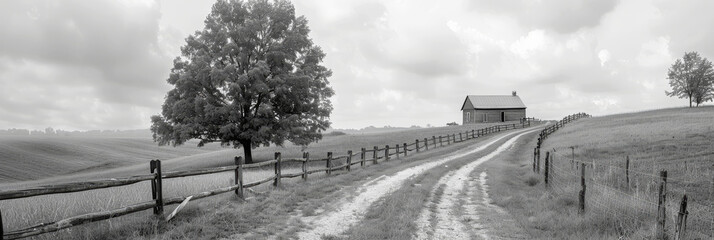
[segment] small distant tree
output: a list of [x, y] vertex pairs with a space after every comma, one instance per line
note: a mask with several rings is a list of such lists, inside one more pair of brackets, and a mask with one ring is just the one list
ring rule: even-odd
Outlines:
[[458, 126], [459, 124], [455, 122], [451, 122], [446, 124], [448, 126]]
[[673, 91], [665, 91], [666, 95], [671, 97], [688, 98], [690, 108], [693, 102], [698, 106], [703, 102], [710, 101], [714, 98], [714, 70], [710, 61], [702, 57], [696, 52], [687, 52], [682, 59], [677, 59], [673, 65], [669, 68], [668, 75], [669, 83]]
[[322, 138], [321, 132], [330, 126], [329, 118], [332, 108], [329, 98], [334, 94], [327, 81], [332, 72], [321, 64], [325, 55], [319, 47], [315, 45], [309, 37], [308, 21], [302, 16], [296, 17], [293, 4], [286, 0], [251, 0], [247, 1], [233, 0], [218, 0], [205, 20], [205, 28], [188, 37], [180, 57], [176, 58], [167, 82], [175, 87], [167, 93], [162, 109], [162, 114], [151, 117], [153, 138], [161, 145], [168, 144], [179, 145], [191, 139], [200, 139], [199, 146], [212, 142], [219, 142], [223, 145], [231, 145], [235, 148], [243, 147], [246, 163], [253, 163], [251, 149], [261, 145], [267, 146], [271, 143], [281, 145], [287, 140], [303, 146]]

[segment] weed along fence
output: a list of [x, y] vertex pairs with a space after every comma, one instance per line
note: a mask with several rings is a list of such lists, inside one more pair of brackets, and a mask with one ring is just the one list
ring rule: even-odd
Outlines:
[[534, 150], [534, 172], [542, 174], [546, 188], [558, 196], [569, 197], [576, 199], [573, 207], [577, 207], [579, 212], [584, 214], [590, 212], [602, 217], [616, 229], [621, 236], [637, 238], [680, 239], [714, 239], [714, 173], [711, 159], [705, 156], [695, 159], [667, 161], [655, 161], [658, 159], [640, 159], [624, 155], [618, 159], [578, 159], [575, 153], [576, 147], [558, 147], [546, 150], [543, 162], [539, 161], [542, 141], [559, 128], [553, 126], [541, 132], [541, 139]]
[[[521, 128], [530, 127], [531, 121], [523, 121], [519, 123], [500, 125], [453, 134], [421, 139], [417, 139], [413, 142], [367, 148], [362, 148], [358, 151], [347, 150], [345, 155], [335, 155], [330, 151], [325, 158], [315, 158], [305, 151], [300, 158], [283, 158], [280, 152], [276, 152], [273, 160], [250, 164], [243, 164], [241, 157], [235, 157], [235, 166], [230, 166], [193, 170], [166, 172], [161, 172], [161, 160], [151, 160], [149, 166], [150, 174], [114, 179], [108, 179], [43, 186], [17, 190], [8, 190], [0, 191], [0, 200], [20, 199], [46, 195], [81, 192], [109, 188], [115, 188], [150, 181], [150, 186], [151, 200], [120, 207], [115, 209], [81, 214], [51, 222], [43, 223], [17, 230], [4, 229], [8, 222], [6, 217], [4, 224], [2, 211], [8, 209], [0, 209], [0, 234], [3, 239], [18, 239], [52, 232], [84, 224], [113, 218], [150, 209], [153, 209], [153, 214], [157, 216], [164, 216], [164, 206], [171, 205], [233, 191], [239, 197], [244, 198], [244, 190], [263, 184], [271, 183], [276, 187], [281, 187], [281, 180], [288, 178], [300, 178], [307, 180], [309, 175], [316, 173], [330, 175], [336, 171], [350, 171], [358, 165], [363, 168], [368, 164], [372, 165], [408, 156], [412, 152], [418, 152], [427, 151], [439, 147], [469, 140], [497, 132]], [[167, 179], [223, 173], [232, 171], [234, 177], [232, 185], [185, 196], [166, 197], [165, 184]], [[269, 176], [247, 182], [245, 174], [264, 169], [272, 168]], [[162, 217], [160, 221], [170, 220]]]

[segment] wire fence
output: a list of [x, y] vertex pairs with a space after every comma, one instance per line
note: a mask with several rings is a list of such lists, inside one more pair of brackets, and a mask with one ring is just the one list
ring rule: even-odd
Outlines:
[[[544, 151], [546, 160], [540, 162], [539, 155], [540, 149], [534, 150], [534, 171], [542, 174], [551, 193], [569, 198], [579, 199], [579, 194], [583, 191], [584, 198], [582, 203], [578, 202], [579, 207], [598, 216], [606, 217], [621, 236], [635, 238], [710, 239], [714, 239], [714, 159], [712, 153], [698, 149], [692, 149], [687, 156], [680, 159], [666, 159], [655, 156], [623, 156], [619, 158], [593, 158], [581, 159], [581, 155], [576, 155], [574, 147], [557, 147]], [[685, 148], [676, 151], [689, 151]]]

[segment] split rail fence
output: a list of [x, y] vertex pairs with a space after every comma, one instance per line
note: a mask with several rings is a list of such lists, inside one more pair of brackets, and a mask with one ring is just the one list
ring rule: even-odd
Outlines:
[[621, 236], [633, 236], [637, 238], [678, 239], [714, 239], [714, 174], [712, 160], [705, 156], [696, 159], [678, 160], [662, 162], [655, 159], [631, 159], [627, 154], [620, 159], [590, 159], [584, 160], [576, 159], [575, 147], [558, 147], [545, 152], [544, 162], [541, 163], [540, 148], [543, 140], [559, 128], [552, 126], [543, 130], [534, 152], [533, 171], [543, 175], [545, 186], [554, 193], [560, 195], [577, 195], [577, 210], [583, 214], [587, 211], [592, 211], [607, 217]]
[[[99, 180], [50, 185], [18, 190], [8, 190], [0, 191], [0, 200], [26, 198], [35, 196], [68, 193], [123, 186], [146, 181], [151, 181], [152, 201], [142, 202], [106, 211], [88, 213], [67, 218], [52, 222], [39, 224], [19, 230], [3, 231], [2, 214], [0, 210], [0, 236], [4, 239], [18, 239], [57, 231], [84, 224], [113, 218], [150, 209], [158, 216], [163, 216], [164, 206], [181, 203], [188, 198], [192, 200], [208, 197], [223, 193], [234, 192], [238, 197], [243, 198], [245, 189], [272, 182], [273, 187], [281, 187], [281, 179], [290, 178], [301, 178], [307, 181], [308, 175], [323, 172], [329, 176], [335, 171], [342, 170], [351, 171], [353, 166], [358, 164], [363, 168], [368, 161], [376, 164], [380, 161], [388, 161], [393, 158], [405, 157], [412, 151], [420, 152], [481, 137], [489, 134], [531, 126], [531, 120], [523, 120], [518, 123], [499, 125], [453, 134], [416, 140], [411, 143], [405, 143], [385, 146], [381, 148], [375, 146], [371, 149], [363, 148], [356, 152], [348, 150], [345, 155], [334, 156], [332, 152], [328, 152], [326, 158], [311, 158], [309, 152], [304, 152], [302, 158], [282, 158], [281, 153], [277, 151], [273, 160], [250, 164], [243, 164], [242, 157], [234, 157], [235, 166], [230, 166], [193, 170], [166, 172], [161, 172], [161, 160], [151, 160], [149, 166], [150, 174], [134, 176], [125, 178]], [[167, 179], [219, 173], [234, 171], [234, 185], [203, 192], [184, 197], [163, 198], [162, 180]], [[274, 170], [274, 175], [261, 180], [245, 183], [244, 174], [246, 170], [262, 168], [271, 166]], [[292, 162], [301, 165], [301, 172], [291, 173], [282, 173], [283, 165]], [[308, 169], [311, 162], [325, 162], [325, 168]], [[345, 164], [334, 165], [341, 162]]]

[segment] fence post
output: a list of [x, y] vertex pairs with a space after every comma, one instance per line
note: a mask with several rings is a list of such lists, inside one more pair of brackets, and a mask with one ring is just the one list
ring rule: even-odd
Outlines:
[[663, 170], [660, 172], [661, 182], [659, 187], [658, 210], [657, 218], [656, 233], [656, 239], [666, 239], [665, 231], [666, 209], [665, 203], [666, 201], [666, 191], [667, 171]]
[[375, 146], [373, 148], [373, 164], [378, 164], [378, 158], [377, 160], [378, 154], [378, 148], [379, 147]]
[[680, 206], [676, 223], [676, 225], [675, 240], [679, 240], [684, 239], [684, 233], [686, 229], [686, 222], [688, 214], [687, 207], [687, 195], [685, 194], [682, 199], [680, 203]]
[[578, 212], [582, 214], [585, 212], [585, 194], [586, 190], [585, 177], [585, 163], [581, 163], [581, 190], [579, 193], [579, 208]]
[[534, 174], [536, 171], [536, 156], [537, 148], [534, 148], [533, 153], [533, 164], [532, 162], [533, 169]]
[[432, 142], [434, 146], [435, 149], [436, 147], [436, 137], [434, 136], [432, 136]]
[[443, 146], [442, 136], [440, 134], [439, 139], [439, 141], [440, 147], [444, 147]]
[[332, 161], [332, 152], [328, 152], [327, 154], [326, 169], [326, 173], [327, 175], [331, 175]]
[[429, 143], [428, 145], [428, 138], [424, 138], [424, 142], [425, 146], [424, 146], [426, 151], [428, 151], [429, 148], [428, 147]]
[[389, 159], [389, 145], [385, 145], [385, 152], [384, 150], [385, 161], [388, 161]]
[[418, 138], [417, 140], [416, 138], [415, 145], [417, 153], [420, 151], [419, 142]]
[[4, 228], [2, 220], [2, 213], [0, 209], [0, 239], [5, 239], [3, 238], [4, 234]]
[[156, 174], [152, 182], [152, 190], [154, 191], [153, 198], [155, 201], [156, 206], [154, 208], [154, 214], [159, 215], [163, 213], [163, 209], [162, 186], [162, 182], [161, 163], [159, 159], [150, 161], [150, 172]]
[[238, 187], [235, 191], [235, 193], [239, 198], [244, 199], [243, 190], [243, 174], [242, 157], [237, 156], [233, 158], [236, 166], [235, 173], [235, 183]]
[[281, 180], [281, 153], [279, 152], [275, 152], [274, 154], [274, 158], [276, 161], [276, 163], [274, 165], [275, 179], [273, 183], [273, 186], [278, 187], [280, 187]]
[[629, 155], [627, 155], [626, 160], [626, 169], [625, 167], [626, 173], [626, 179], [627, 187], [629, 190], [630, 186], [630, 182], [629, 173], [630, 162]]
[[[309, 152], [304, 152], [303, 155], [304, 160], [302, 163], [302, 168], [303, 174], [302, 178], [305, 180], [307, 180], [308, 177], [307, 168], [308, 165], [307, 164], [309, 161]], [[364, 153], [363, 151], [363, 155], [364, 157]]]
[[361, 148], [361, 154], [360, 159], [361, 157], [361, 164], [360, 162], [361, 167], [364, 167], [365, 165], [366, 152], [366, 148]]
[[348, 150], [347, 155], [348, 153], [347, 162], [347, 170], [348, 172], [351, 171], [352, 155], [353, 154], [352, 150]]
[[399, 159], [400, 151], [400, 145], [398, 144], [395, 145], [396, 153], [396, 155], [395, 153], [397, 159]]
[[407, 148], [407, 144], [405, 143], [403, 143], [404, 156], [407, 156], [408, 149]]
[[544, 168], [545, 166], [544, 177], [545, 187], [548, 187], [549, 185], [549, 168], [550, 156], [550, 152], [548, 151], [547, 150], [545, 159], [545, 163]]
[[459, 133], [459, 138], [460, 140], [458, 141], [462, 142], [463, 140], [462, 133]]
[[449, 135], [447, 134], [446, 136], [447, 140], [446, 138], [447, 142], [447, 146], [451, 144], [450, 140], [451, 142], [451, 135]]

